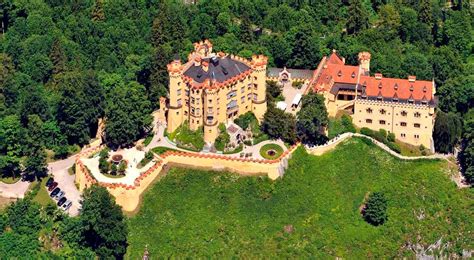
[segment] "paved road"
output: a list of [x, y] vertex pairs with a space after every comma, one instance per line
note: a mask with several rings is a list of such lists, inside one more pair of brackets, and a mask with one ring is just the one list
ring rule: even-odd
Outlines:
[[53, 175], [56, 182], [58, 182], [58, 187], [65, 192], [65, 196], [73, 203], [68, 213], [72, 216], [78, 215], [79, 211], [80, 204], [81, 194], [75, 185], [75, 176], [68, 173], [68, 169], [73, 166], [76, 159], [77, 155], [74, 155], [66, 159], [54, 162], [48, 164], [49, 171]]
[[30, 184], [31, 183], [24, 181], [19, 181], [13, 184], [6, 184], [2, 182], [0, 182], [0, 196], [7, 198], [23, 198]]

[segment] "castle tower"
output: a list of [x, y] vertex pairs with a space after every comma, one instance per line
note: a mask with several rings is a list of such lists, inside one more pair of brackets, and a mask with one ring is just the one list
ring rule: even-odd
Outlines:
[[263, 117], [267, 109], [266, 94], [266, 73], [267, 57], [262, 55], [254, 55], [251, 62], [253, 71], [251, 75], [253, 84], [253, 88], [252, 111], [260, 122], [263, 120]]
[[361, 52], [358, 54], [358, 58], [359, 64], [363, 70], [364, 69], [367, 74], [370, 70], [370, 64], [371, 54], [368, 52]]
[[218, 103], [217, 102], [217, 89], [204, 89], [203, 99], [204, 103], [203, 112], [204, 118], [203, 116], [204, 134], [204, 141], [207, 143], [213, 143], [219, 134], [218, 126], [219, 122], [218, 123], [217, 113], [214, 104]]
[[171, 133], [175, 131], [184, 121], [183, 113], [184, 91], [184, 85], [181, 78], [183, 67], [180, 60], [176, 59], [167, 65], [169, 76], [169, 101], [168, 114], [167, 131]]

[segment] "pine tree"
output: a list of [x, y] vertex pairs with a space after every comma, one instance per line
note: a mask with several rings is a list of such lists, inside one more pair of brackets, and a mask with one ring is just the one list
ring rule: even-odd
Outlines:
[[57, 80], [57, 76], [62, 73], [66, 70], [66, 63], [67, 59], [59, 39], [56, 39], [53, 43], [49, 57], [53, 65], [52, 73], [53, 83], [54, 84], [56, 84]]
[[244, 42], [245, 43], [249, 43], [253, 42], [254, 38], [254, 33], [252, 29], [252, 25], [250, 20], [248, 16], [244, 16], [241, 21], [240, 28], [240, 40]]
[[369, 198], [368, 198], [364, 212], [364, 217], [366, 221], [373, 225], [377, 226], [383, 224], [388, 219], [387, 214], [387, 200], [382, 192], [375, 192], [371, 194], [370, 194]]
[[347, 25], [347, 32], [350, 34], [354, 34], [364, 29], [368, 28], [369, 23], [368, 18], [368, 13], [363, 4], [361, 0], [350, 0], [349, 3], [348, 12]]
[[152, 30], [152, 38], [151, 40], [153, 47], [157, 47], [163, 44], [168, 41], [167, 36], [165, 33], [164, 23], [165, 23], [163, 15], [159, 14], [153, 21]]

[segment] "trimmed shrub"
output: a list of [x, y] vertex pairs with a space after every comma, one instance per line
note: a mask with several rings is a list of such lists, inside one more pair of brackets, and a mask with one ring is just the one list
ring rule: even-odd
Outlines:
[[392, 150], [400, 154], [401, 152], [401, 148], [398, 144], [391, 142], [386, 142], [385, 144]]
[[395, 139], [395, 134], [393, 133], [389, 133], [387, 136], [387, 140], [390, 142], [395, 142], [396, 138]]

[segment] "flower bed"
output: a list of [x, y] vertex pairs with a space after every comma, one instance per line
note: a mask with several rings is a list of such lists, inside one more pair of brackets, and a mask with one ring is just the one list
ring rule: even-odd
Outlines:
[[279, 145], [275, 144], [265, 144], [267, 145], [263, 145], [260, 149], [260, 154], [263, 158], [271, 160], [279, 158], [283, 152], [283, 148]]

